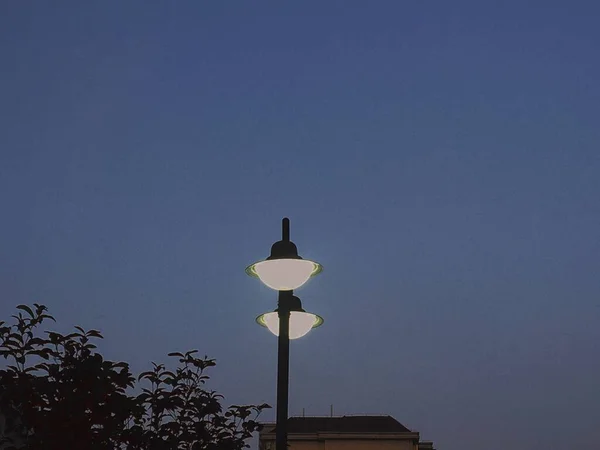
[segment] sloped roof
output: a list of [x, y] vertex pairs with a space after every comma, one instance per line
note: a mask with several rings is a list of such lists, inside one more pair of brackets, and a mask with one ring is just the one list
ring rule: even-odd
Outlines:
[[[412, 432], [391, 416], [343, 416], [341, 417], [290, 417], [288, 420], [288, 433], [293, 434], [334, 433], [395, 433]], [[265, 427], [264, 432], [275, 432], [275, 427]]]

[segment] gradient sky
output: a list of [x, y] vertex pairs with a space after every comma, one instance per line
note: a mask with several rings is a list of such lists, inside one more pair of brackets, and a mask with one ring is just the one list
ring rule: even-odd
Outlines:
[[276, 294], [244, 274], [245, 265], [265, 257], [280, 234], [281, 217], [290, 216], [292, 237], [304, 257], [319, 260], [326, 270], [297, 292], [306, 308], [325, 317], [325, 325], [292, 344], [290, 414], [329, 415], [331, 403], [335, 414], [390, 414], [444, 450], [527, 448], [596, 448], [600, 441], [600, 125], [600, 7], [597, 2], [445, 1], [148, 2], [122, 1], [0, 2], [0, 313], [6, 318], [18, 303], [45, 303], [65, 330], [76, 324], [103, 331], [105, 357], [130, 361], [135, 371], [166, 358], [166, 352], [196, 348], [219, 361], [210, 386], [226, 394], [226, 403], [275, 402], [276, 338], [253, 322], [258, 314], [276, 308]]

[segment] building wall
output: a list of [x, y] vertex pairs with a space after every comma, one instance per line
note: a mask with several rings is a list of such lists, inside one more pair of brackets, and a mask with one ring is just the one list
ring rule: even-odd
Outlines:
[[350, 441], [334, 440], [325, 441], [325, 448], [322, 450], [414, 450], [415, 448], [414, 444], [410, 441], [402, 440], [404, 441], [396, 440], [354, 440]]
[[[290, 440], [288, 443], [289, 450], [417, 450], [417, 446], [410, 440], [375, 440], [371, 439], [333, 440], [329, 439], [320, 441], [314, 440]], [[275, 441], [269, 441], [269, 443], [265, 442], [261, 443], [261, 450], [275, 450]]]
[[[324, 442], [314, 441], [290, 441], [288, 449], [291, 450], [324, 450]], [[275, 450], [274, 444], [273, 442], [273, 450]]]

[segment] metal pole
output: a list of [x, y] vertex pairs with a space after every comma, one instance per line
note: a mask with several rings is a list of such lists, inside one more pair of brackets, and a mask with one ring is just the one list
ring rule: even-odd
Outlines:
[[289, 326], [291, 299], [293, 295], [293, 291], [279, 291], [278, 308], [279, 325], [278, 348], [277, 400], [276, 423], [276, 450], [287, 450], [288, 395], [289, 391]]
[[282, 219], [282, 240], [285, 241], [289, 241], [290, 239], [290, 222], [288, 218], [287, 217]]
[[[278, 360], [277, 389], [276, 434], [276, 450], [287, 450], [287, 432], [288, 410], [289, 386], [289, 325], [291, 305], [293, 291], [279, 291], [278, 302], [279, 331], [278, 338]], [[290, 222], [287, 217], [282, 219], [282, 241], [290, 241]]]

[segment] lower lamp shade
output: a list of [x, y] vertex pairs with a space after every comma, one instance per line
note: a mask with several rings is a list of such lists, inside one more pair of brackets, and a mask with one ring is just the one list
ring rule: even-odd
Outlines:
[[[297, 339], [307, 334], [311, 329], [322, 325], [324, 321], [322, 317], [311, 313], [300, 311], [291, 311], [290, 315], [289, 338], [292, 339]], [[274, 311], [260, 315], [256, 320], [258, 324], [269, 329], [275, 336], [279, 336], [279, 321], [278, 312]]]

